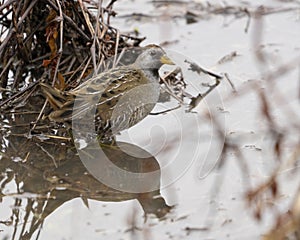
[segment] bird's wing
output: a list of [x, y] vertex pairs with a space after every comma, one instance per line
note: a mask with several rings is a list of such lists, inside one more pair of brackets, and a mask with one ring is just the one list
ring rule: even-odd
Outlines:
[[136, 82], [143, 81], [144, 75], [141, 70], [126, 66], [122, 67], [111, 69], [100, 74], [94, 77], [89, 79], [85, 82], [80, 85], [76, 88], [70, 91], [70, 93], [76, 96], [83, 95], [97, 95], [102, 93], [107, 92], [107, 88], [115, 89], [123, 86], [126, 84], [127, 86], [129, 82]]

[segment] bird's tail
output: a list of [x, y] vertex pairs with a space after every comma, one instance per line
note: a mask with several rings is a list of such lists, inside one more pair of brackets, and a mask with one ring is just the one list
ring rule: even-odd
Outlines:
[[49, 85], [44, 83], [40, 83], [40, 86], [42, 90], [43, 94], [47, 99], [53, 109], [49, 115], [48, 113], [48, 118], [51, 120], [58, 122], [66, 122], [71, 120], [73, 115], [73, 110], [74, 100], [72, 96]]
[[45, 83], [40, 83], [40, 86], [42, 90], [43, 94], [47, 99], [51, 105], [54, 110], [58, 110], [59, 109], [65, 104], [66, 100], [66, 94], [65, 94], [61, 91]]

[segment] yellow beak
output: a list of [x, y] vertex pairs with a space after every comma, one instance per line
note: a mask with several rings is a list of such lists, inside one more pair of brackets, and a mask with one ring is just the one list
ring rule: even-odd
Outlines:
[[160, 59], [161, 63], [171, 65], [175, 65], [175, 64], [167, 55], [163, 55]]

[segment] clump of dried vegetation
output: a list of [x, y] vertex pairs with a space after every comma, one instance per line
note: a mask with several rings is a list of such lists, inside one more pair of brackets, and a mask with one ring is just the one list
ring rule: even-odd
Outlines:
[[45, 81], [59, 89], [66, 90], [76, 86], [93, 71], [98, 71], [105, 60], [120, 52], [125, 48], [139, 45], [144, 38], [121, 34], [119, 30], [110, 25], [110, 18], [116, 15], [112, 8], [116, 1], [112, 0], [107, 6], [102, 6], [102, 1], [57, 1], [53, 0], [33, 1], [11, 1], [2, 1], [0, 8], [1, 15], [0, 20], [1, 31], [0, 36], [1, 40], [0, 51], [0, 67], [1, 107], [16, 107], [18, 103], [26, 101], [36, 90], [35, 85], [40, 81]]

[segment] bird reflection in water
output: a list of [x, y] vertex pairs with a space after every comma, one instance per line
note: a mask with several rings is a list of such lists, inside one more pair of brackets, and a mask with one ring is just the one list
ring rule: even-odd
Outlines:
[[[3, 116], [0, 122], [0, 130], [2, 135], [1, 142], [0, 168], [1, 174], [1, 199], [13, 197], [15, 200], [15, 206], [11, 210], [11, 216], [10, 220], [0, 219], [1, 223], [7, 225], [14, 227], [12, 239], [31, 239], [31, 236], [40, 229], [45, 219], [54, 211], [59, 208], [62, 204], [75, 198], [81, 198], [88, 207], [88, 199], [110, 202], [120, 202], [133, 199], [137, 199], [143, 210], [146, 215], [150, 214], [162, 220], [171, 209], [160, 194], [160, 177], [153, 179], [153, 185], [157, 185], [157, 190], [145, 193], [133, 193], [123, 192], [109, 187], [103, 184], [89, 174], [79, 158], [76, 150], [66, 133], [62, 133], [56, 134], [56, 138], [48, 138], [47, 135], [32, 135], [28, 137], [30, 127], [27, 123], [35, 120], [37, 116], [38, 112], [33, 109], [27, 109], [29, 114], [24, 115], [16, 113]], [[133, 172], [145, 172], [160, 171], [160, 167], [155, 157], [151, 156], [143, 160], [129, 155], [125, 153], [120, 149], [119, 145], [135, 151], [145, 151], [134, 145], [126, 143], [118, 143], [118, 145], [101, 147], [112, 163], [125, 170]], [[43, 132], [47, 131], [51, 133], [51, 129], [47, 125], [43, 125]], [[15, 184], [16, 190], [10, 190], [11, 183]], [[29, 108], [36, 106], [28, 104]], [[26, 214], [20, 209], [25, 209]], [[33, 102], [39, 101], [34, 98]], [[36, 129], [41, 130], [38, 125]]]

